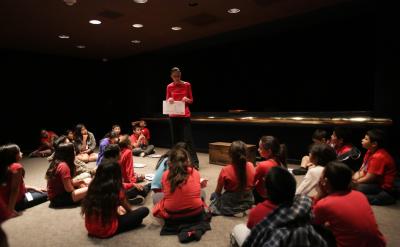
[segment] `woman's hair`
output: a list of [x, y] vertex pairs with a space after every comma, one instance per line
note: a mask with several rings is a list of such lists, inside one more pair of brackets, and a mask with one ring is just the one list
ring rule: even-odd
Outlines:
[[351, 186], [352, 176], [352, 170], [345, 164], [341, 162], [335, 161], [334, 161], [327, 164], [324, 170], [323, 175], [328, 181], [333, 191], [346, 191], [350, 190]]
[[267, 192], [267, 196], [270, 201], [277, 205], [282, 204], [291, 204], [294, 198], [296, 189], [296, 181], [293, 176], [288, 170], [281, 167], [272, 167], [265, 177], [265, 185]]
[[371, 143], [375, 142], [377, 144], [378, 148], [385, 147], [385, 133], [383, 130], [379, 129], [372, 129], [368, 131], [367, 132], [366, 134], [369, 138]]
[[8, 168], [9, 166], [17, 161], [17, 156], [20, 152], [20, 149], [18, 145], [14, 144], [8, 144], [0, 146], [0, 185], [5, 182], [7, 176]]
[[171, 72], [171, 74], [175, 72], [181, 72], [181, 70], [177, 67], [173, 67], [170, 72]]
[[325, 138], [325, 140], [327, 139], [328, 135], [326, 130], [320, 129], [316, 129], [313, 134], [312, 137], [312, 139], [315, 139], [321, 141]]
[[185, 150], [181, 148], [175, 148], [177, 149], [172, 149], [168, 158], [169, 169], [169, 173], [167, 177], [168, 182], [169, 181], [171, 188], [171, 193], [173, 193], [182, 183], [186, 182], [187, 179], [189, 175], [188, 172], [188, 167], [190, 167], [189, 160], [189, 156], [186, 150]]
[[263, 136], [261, 139], [262, 147], [266, 150], [271, 150], [271, 158], [273, 159], [279, 164], [284, 167], [287, 167], [287, 149], [285, 144], [280, 144], [279, 140], [276, 137], [272, 136]]
[[328, 163], [337, 159], [337, 155], [335, 151], [330, 145], [320, 143], [322, 144], [315, 144], [311, 146], [310, 151], [309, 151], [316, 164], [317, 165], [322, 166], [326, 166]]
[[86, 128], [84, 124], [77, 124], [75, 128], [75, 132], [74, 134], [75, 138], [78, 142], [82, 142], [82, 134], [81, 132], [82, 128]]
[[117, 209], [121, 202], [120, 194], [122, 190], [122, 179], [121, 170], [118, 162], [111, 160], [103, 159], [96, 171], [96, 175], [89, 185], [87, 194], [82, 203], [81, 213], [87, 216], [97, 216], [101, 218], [103, 226], [111, 224], [112, 219], [117, 216]]
[[104, 158], [107, 159], [117, 159], [120, 153], [120, 148], [118, 144], [110, 144], [106, 146], [104, 152]]
[[120, 140], [118, 144], [121, 150], [122, 149], [127, 148], [131, 146], [131, 142], [129, 136], [127, 135], [122, 135], [120, 138]]
[[[155, 170], [157, 170], [165, 158], [169, 158], [167, 157], [169, 156], [172, 149], [180, 148], [181, 148], [187, 151], [187, 144], [184, 142], [179, 142], [174, 145], [174, 147], [170, 150], [168, 151], [160, 157], [156, 165]], [[190, 156], [189, 158], [191, 158]]]
[[68, 166], [70, 168], [71, 176], [72, 178], [75, 174], [76, 168], [74, 163], [75, 157], [75, 151], [73, 143], [59, 143], [55, 148], [54, 158], [53, 159], [49, 166], [49, 167], [46, 172], [46, 179], [49, 179], [54, 178], [58, 165], [62, 162], [65, 162]]
[[247, 183], [247, 175], [246, 171], [247, 159], [247, 150], [246, 145], [244, 142], [240, 141], [234, 141], [230, 146], [229, 151], [229, 155], [231, 159], [233, 165], [235, 169], [236, 176], [238, 177], [239, 181], [239, 190], [244, 191], [246, 187]]

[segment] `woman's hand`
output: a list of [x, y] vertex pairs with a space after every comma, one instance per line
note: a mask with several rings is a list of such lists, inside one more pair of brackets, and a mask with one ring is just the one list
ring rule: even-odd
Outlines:
[[186, 103], [190, 102], [190, 99], [185, 96], [185, 97], [182, 98], [182, 101]]
[[172, 98], [170, 98], [166, 101], [169, 101], [167, 102], [171, 104], [174, 103], [174, 99]]

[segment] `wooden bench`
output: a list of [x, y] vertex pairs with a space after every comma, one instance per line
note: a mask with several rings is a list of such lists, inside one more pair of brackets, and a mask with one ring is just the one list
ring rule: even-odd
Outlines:
[[[222, 165], [226, 165], [230, 163], [229, 150], [231, 143], [223, 142], [216, 142], [212, 143], [209, 143], [209, 163], [211, 164]], [[256, 161], [257, 147], [256, 145], [246, 144], [247, 148], [247, 159], [254, 164], [255, 164]]]

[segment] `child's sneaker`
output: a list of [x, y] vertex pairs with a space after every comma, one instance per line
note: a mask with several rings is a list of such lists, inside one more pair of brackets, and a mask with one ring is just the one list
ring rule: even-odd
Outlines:
[[133, 205], [143, 205], [145, 200], [143, 196], [137, 195], [139, 196], [137, 196], [134, 198], [128, 199], [129, 203]]

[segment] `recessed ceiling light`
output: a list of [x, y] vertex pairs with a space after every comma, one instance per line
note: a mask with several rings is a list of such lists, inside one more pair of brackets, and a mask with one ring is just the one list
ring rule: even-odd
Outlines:
[[99, 20], [90, 20], [89, 23], [96, 25], [102, 24], [101, 23], [101, 21]]
[[76, 47], [79, 49], [83, 49], [87, 47], [84, 45], [77, 45]]
[[131, 43], [138, 44], [142, 42], [139, 40], [132, 40]]
[[143, 24], [138, 24], [140, 23], [136, 24], [133, 24], [132, 27], [137, 28], [142, 28], [143, 26]]
[[57, 36], [61, 39], [68, 39], [71, 37], [68, 35], [63, 35], [65, 34]]
[[103, 63], [104, 62], [107, 62], [109, 60], [106, 58], [102, 58]]
[[240, 12], [240, 9], [236, 8], [232, 8], [227, 11], [227, 12], [231, 14], [235, 14]]
[[140, 4], [145, 3], [148, 1], [146, 0], [132, 0], [136, 3], [142, 3]]
[[175, 31], [178, 31], [182, 30], [182, 27], [176, 26], [170, 28]]

